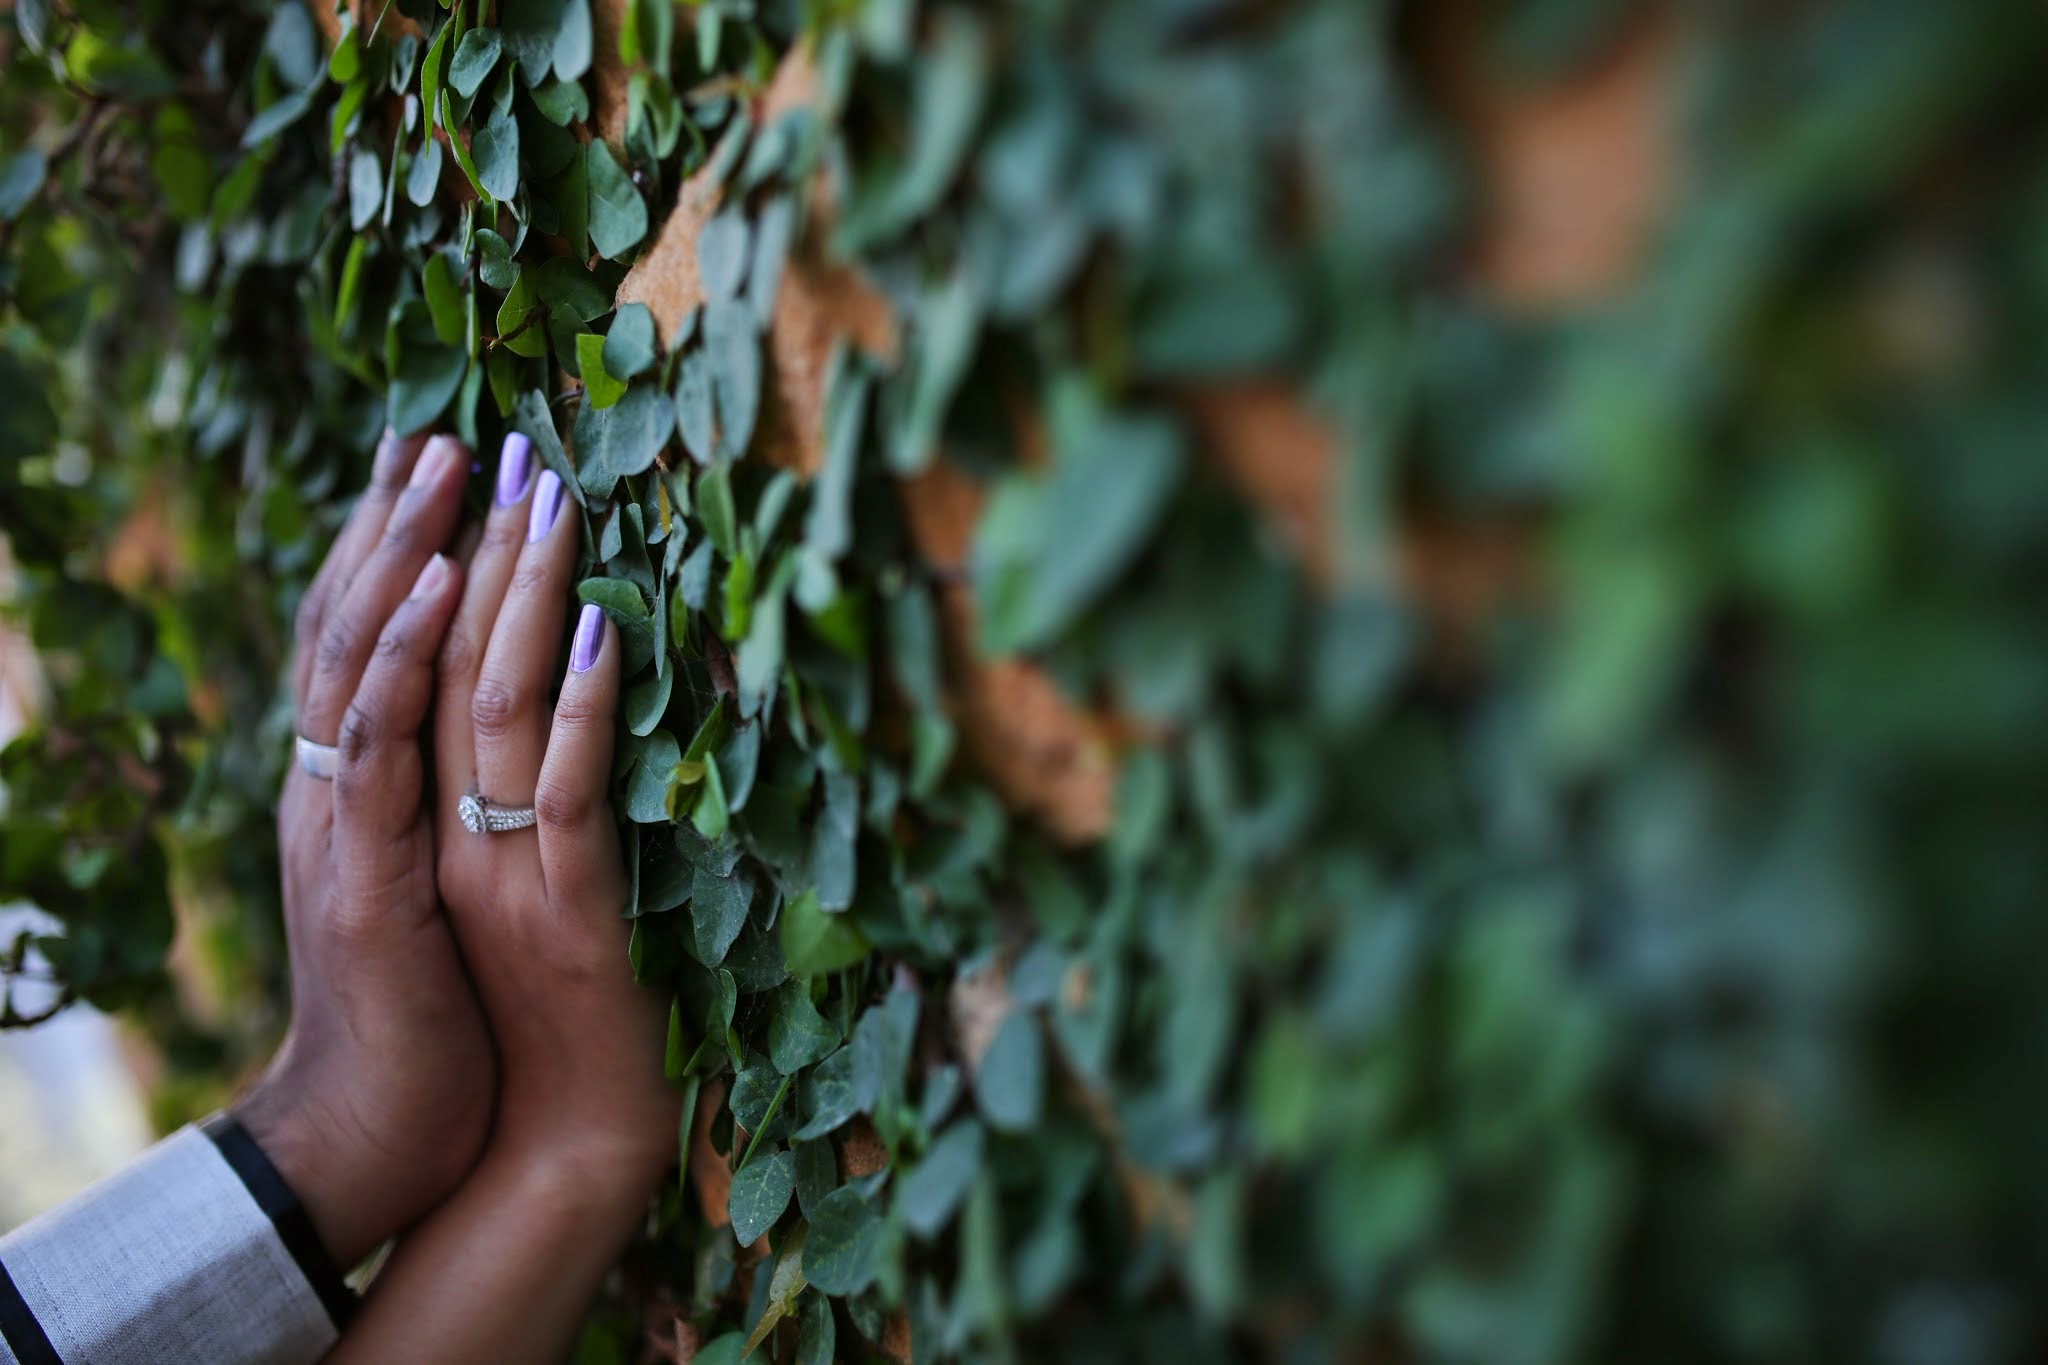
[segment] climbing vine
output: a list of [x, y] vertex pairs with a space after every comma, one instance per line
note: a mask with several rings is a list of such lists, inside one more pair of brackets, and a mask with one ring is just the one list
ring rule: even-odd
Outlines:
[[[8, 1025], [81, 997], [143, 1019], [171, 1063], [165, 1119], [212, 1101], [275, 1033], [283, 990], [269, 810], [292, 728], [277, 687], [290, 615], [383, 430], [451, 429], [485, 455], [518, 430], [575, 491], [586, 535], [579, 593], [618, 622], [627, 668], [616, 786], [636, 974], [671, 1003], [667, 1073], [688, 1099], [676, 1171], [585, 1333], [583, 1359], [784, 1359], [2017, 1359], [2040, 1340], [2042, 1034], [2034, 1019], [2048, 659], [2035, 597], [2048, 521], [2037, 338], [2048, 290], [2039, 14], [2017, 0], [1671, 9], [1593, 0], [1427, 7], [1384, 0], [451, 0], [16, 1], [0, 24], [0, 491], [16, 621], [45, 673], [38, 723], [0, 755], [0, 891], [55, 918], [0, 949]], [[1622, 123], [1668, 133], [1645, 167], [1595, 158], [1591, 192], [1650, 206], [1591, 269], [1528, 259], [1499, 219], [1546, 90], [1606, 63], [1655, 94]]]

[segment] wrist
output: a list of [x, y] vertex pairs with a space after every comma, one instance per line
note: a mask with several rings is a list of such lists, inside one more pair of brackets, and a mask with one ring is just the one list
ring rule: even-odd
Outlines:
[[514, 1114], [502, 1114], [485, 1158], [541, 1193], [561, 1189], [576, 1197], [636, 1216], [654, 1194], [678, 1153], [673, 1123], [662, 1141], [632, 1130], [585, 1123], [522, 1121]]
[[342, 1130], [318, 1100], [275, 1068], [229, 1109], [282, 1177], [306, 1211], [328, 1255], [345, 1273], [397, 1229], [396, 1221], [381, 1216], [377, 1200], [364, 1196], [375, 1187], [374, 1178], [352, 1154]]

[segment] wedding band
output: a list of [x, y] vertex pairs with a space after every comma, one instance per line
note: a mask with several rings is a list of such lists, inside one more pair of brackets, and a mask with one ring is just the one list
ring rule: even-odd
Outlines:
[[496, 804], [477, 794], [471, 793], [462, 796], [458, 802], [458, 814], [465, 829], [474, 834], [486, 834], [515, 831], [536, 825], [536, 813], [532, 806], [509, 806]]
[[302, 770], [312, 777], [324, 780], [331, 780], [335, 777], [339, 764], [339, 751], [337, 746], [322, 744], [298, 734], [295, 738], [295, 749], [297, 761]]

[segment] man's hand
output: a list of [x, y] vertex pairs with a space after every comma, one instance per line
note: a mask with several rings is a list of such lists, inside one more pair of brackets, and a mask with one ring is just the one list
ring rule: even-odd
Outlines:
[[340, 748], [340, 766], [331, 783], [292, 767], [280, 801], [279, 828], [294, 1007], [288, 1036], [265, 1077], [235, 1111], [299, 1195], [336, 1262], [348, 1266], [445, 1197], [473, 1165], [489, 1125], [496, 1072], [491, 1041], [436, 892], [433, 819], [425, 807], [422, 732], [434, 691], [433, 664], [462, 590], [464, 573], [440, 551], [456, 525], [469, 456], [451, 437], [399, 442], [386, 434], [372, 479], [304, 599], [298, 620], [294, 688], [300, 735]]

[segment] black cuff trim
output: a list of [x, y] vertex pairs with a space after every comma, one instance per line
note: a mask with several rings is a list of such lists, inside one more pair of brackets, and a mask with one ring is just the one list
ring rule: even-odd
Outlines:
[[358, 1303], [322, 1242], [303, 1204], [246, 1128], [228, 1113], [220, 1112], [200, 1123], [200, 1129], [210, 1138], [266, 1216], [319, 1299], [338, 1334], [345, 1329]]
[[22, 1365], [63, 1365], [61, 1359], [38, 1321], [22, 1297], [4, 1265], [0, 1263], [0, 1336]]

